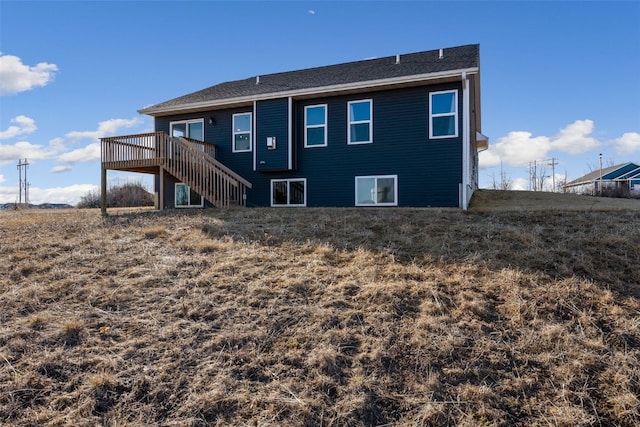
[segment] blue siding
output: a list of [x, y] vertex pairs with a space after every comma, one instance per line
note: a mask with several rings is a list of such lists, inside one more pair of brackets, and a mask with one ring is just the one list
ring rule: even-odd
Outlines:
[[[256, 167], [258, 171], [284, 171], [289, 170], [289, 151], [288, 142], [289, 136], [288, 115], [289, 103], [288, 98], [257, 102], [256, 109], [256, 138], [257, 160]], [[266, 143], [268, 137], [276, 137], [276, 148], [272, 150], [267, 148]]]
[[[231, 123], [232, 114], [240, 112], [253, 112], [253, 106], [177, 116], [156, 118], [156, 130], [169, 132], [169, 121], [199, 118], [205, 118], [205, 141], [216, 144], [217, 159], [252, 183], [253, 187], [247, 194], [247, 206], [270, 206], [270, 180], [282, 178], [307, 178], [307, 206], [329, 206], [346, 207], [355, 205], [355, 177], [373, 175], [398, 175], [398, 205], [418, 207], [435, 206], [459, 206], [459, 187], [462, 177], [462, 90], [459, 83], [373, 92], [353, 95], [294, 100], [291, 131], [287, 126], [288, 100], [282, 99], [258, 102], [256, 108], [253, 148], [258, 150], [255, 155], [267, 163], [254, 171], [253, 153], [233, 153], [231, 147], [232, 134]], [[429, 92], [458, 89], [459, 138], [429, 140]], [[373, 99], [373, 144], [347, 145], [347, 101]], [[304, 106], [323, 103], [328, 105], [328, 147], [304, 148]], [[288, 134], [293, 131], [294, 170], [286, 171], [288, 159], [286, 151]], [[266, 136], [277, 136], [277, 150], [266, 151]], [[215, 117], [215, 126], [208, 123], [208, 117]]]
[[[328, 103], [328, 147], [303, 148], [304, 122], [297, 119], [296, 144], [298, 151], [298, 176], [308, 178], [308, 189], [307, 200], [308, 206], [355, 206], [355, 176], [382, 175], [398, 175], [398, 201], [400, 206], [459, 206], [458, 190], [462, 175], [462, 138], [428, 140], [428, 92], [460, 87], [452, 86], [440, 86], [429, 88], [415, 88], [339, 97], [307, 100], [296, 104], [296, 117], [303, 117], [304, 106], [320, 103]], [[347, 102], [361, 99], [373, 99], [373, 144], [347, 145]]]
[[607, 180], [611, 179], [615, 179], [639, 167], [636, 165], [632, 163], [631, 163], [627, 165], [618, 169], [607, 174], [603, 175], [603, 179]]

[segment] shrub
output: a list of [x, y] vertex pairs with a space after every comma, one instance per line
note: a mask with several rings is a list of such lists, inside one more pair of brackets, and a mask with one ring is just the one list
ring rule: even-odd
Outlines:
[[[150, 206], [154, 206], [154, 196], [139, 182], [137, 183], [127, 183], [122, 185], [109, 188], [107, 192], [107, 207], [127, 207]], [[99, 208], [101, 205], [101, 194], [98, 190], [93, 190], [82, 196], [77, 206], [79, 208]]]

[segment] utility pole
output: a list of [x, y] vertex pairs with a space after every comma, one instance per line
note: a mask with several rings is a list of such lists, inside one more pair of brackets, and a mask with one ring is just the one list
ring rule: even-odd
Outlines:
[[555, 192], [556, 192], [555, 176], [555, 165], [559, 164], [556, 161], [555, 157], [553, 157], [552, 156], [550, 165], [552, 166], [552, 191]]
[[[29, 164], [25, 157], [24, 162], [20, 159], [19, 159], [17, 167], [19, 174], [19, 204], [22, 205], [22, 196], [24, 192], [24, 202], [28, 207], [29, 201], [29, 196], [28, 192], [29, 184], [27, 178], [27, 171]], [[24, 180], [22, 171], [24, 168]]]
[[603, 192], [602, 185], [602, 178], [603, 180], [602, 171], [602, 153], [600, 153], [599, 156], [600, 175], [599, 178], [599, 193], [601, 196]]

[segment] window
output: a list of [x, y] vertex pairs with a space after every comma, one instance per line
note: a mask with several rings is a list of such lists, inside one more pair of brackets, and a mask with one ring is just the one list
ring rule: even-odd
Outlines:
[[327, 104], [321, 105], [306, 106], [304, 110], [305, 123], [304, 147], [312, 147], [327, 146]]
[[355, 178], [356, 206], [397, 206], [397, 175], [388, 175], [384, 176], [363, 176]]
[[252, 149], [252, 113], [233, 114], [233, 143], [232, 152], [250, 152]]
[[429, 112], [430, 118], [429, 135], [430, 139], [451, 138], [458, 136], [458, 111], [457, 90], [443, 91], [430, 93], [430, 101]]
[[271, 180], [271, 206], [306, 206], [306, 178], [298, 178], [296, 179], [285, 179]]
[[195, 207], [203, 207], [203, 200], [201, 196], [197, 193], [192, 190], [189, 186], [183, 183], [175, 183], [175, 204], [176, 208]]
[[[177, 138], [182, 137], [194, 139], [200, 141], [204, 141], [204, 119], [196, 119], [194, 120], [189, 120], [170, 122], [170, 133], [172, 137]], [[189, 186], [185, 184], [176, 184], [175, 195], [176, 207], [182, 207], [203, 206], [201, 197], [196, 193], [190, 190]], [[167, 148], [169, 158], [178, 159], [180, 155], [180, 150], [171, 140]], [[190, 197], [190, 193], [194, 193], [195, 197]], [[195, 203], [190, 203], [190, 198]], [[204, 144], [201, 148], [204, 150]]]
[[363, 144], [372, 142], [372, 130], [373, 125], [372, 116], [372, 100], [363, 100], [359, 101], [352, 101], [348, 103], [348, 144]]
[[198, 119], [196, 120], [178, 121], [170, 123], [170, 132], [172, 137], [184, 137], [194, 139], [200, 141], [204, 141], [204, 119]]

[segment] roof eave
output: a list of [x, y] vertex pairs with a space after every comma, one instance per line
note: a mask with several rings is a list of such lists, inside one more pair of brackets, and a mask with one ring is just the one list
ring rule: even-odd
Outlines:
[[426, 82], [453, 81], [460, 79], [462, 74], [479, 74], [479, 67], [470, 68], [451, 70], [443, 72], [431, 73], [365, 81], [343, 84], [275, 92], [247, 96], [228, 98], [164, 107], [149, 107], [138, 110], [138, 113], [153, 116], [165, 116], [173, 114], [202, 111], [224, 107], [250, 105], [255, 101], [289, 97], [302, 98], [327, 94], [335, 95], [341, 93], [356, 92], [374, 88], [411, 86]]

